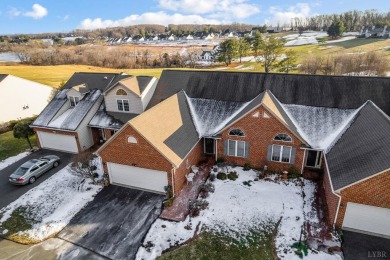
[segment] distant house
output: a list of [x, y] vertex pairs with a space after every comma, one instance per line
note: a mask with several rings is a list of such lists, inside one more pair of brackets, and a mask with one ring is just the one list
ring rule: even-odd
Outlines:
[[165, 34], [162, 34], [158, 35], [159, 40], [162, 41], [166, 41], [168, 37], [169, 36]]
[[390, 30], [387, 26], [377, 28], [374, 26], [370, 27], [372, 28], [367, 27], [366, 29], [364, 26], [358, 35], [358, 37], [363, 38], [389, 38]]
[[40, 113], [47, 105], [54, 89], [52, 87], [11, 75], [5, 74], [0, 74], [0, 123], [2, 123], [23, 118], [31, 117]]
[[199, 59], [200, 61], [209, 62], [214, 62], [215, 60], [214, 54], [213, 54], [212, 50], [203, 50], [201, 54], [200, 55], [200, 59]]
[[176, 36], [172, 34], [166, 39], [169, 41], [175, 41], [176, 40]]
[[145, 37], [145, 41], [158, 41], [159, 39], [157, 35], [149, 35]]
[[141, 35], [137, 35], [135, 36], [131, 39], [135, 42], [141, 42], [145, 41], [145, 38]]
[[205, 34], [203, 37], [204, 40], [210, 40], [214, 39], [215, 36], [214, 33], [207, 33], [209, 34]]
[[106, 73], [75, 73], [66, 83], [62, 89], [44, 109], [31, 126], [36, 133], [39, 141], [40, 147], [74, 153], [78, 153], [88, 149], [95, 144], [99, 144], [107, 140], [129, 120], [134, 117], [143, 112], [148, 104], [150, 99], [154, 92], [157, 81], [155, 77], [133, 76], [124, 74]]
[[194, 39], [198, 40], [203, 38], [204, 37], [204, 33], [202, 32], [195, 32], [193, 36]]

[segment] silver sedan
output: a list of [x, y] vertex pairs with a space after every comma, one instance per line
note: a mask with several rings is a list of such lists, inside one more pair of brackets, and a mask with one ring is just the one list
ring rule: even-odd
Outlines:
[[24, 185], [30, 183], [34, 183], [38, 177], [53, 168], [57, 167], [60, 162], [60, 158], [55, 155], [48, 155], [37, 159], [33, 159], [28, 161], [23, 164], [14, 172], [10, 175], [9, 180], [12, 184], [20, 185]]

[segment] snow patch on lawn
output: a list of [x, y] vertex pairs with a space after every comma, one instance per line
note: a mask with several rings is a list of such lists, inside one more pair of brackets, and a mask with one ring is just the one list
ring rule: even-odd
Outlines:
[[0, 161], [0, 170], [4, 169], [5, 168], [14, 163], [30, 154], [30, 152], [23, 152], [15, 156], [10, 157], [2, 161]]
[[[239, 177], [236, 181], [224, 181], [218, 180], [214, 181], [215, 191], [206, 199], [209, 203], [208, 209], [201, 211], [200, 217], [188, 218], [182, 222], [172, 222], [159, 219], [153, 224], [144, 241], [144, 246], [140, 247], [136, 259], [155, 259], [165, 250], [183, 243], [195, 235], [195, 231], [204, 229], [226, 234], [234, 238], [245, 236], [252, 229], [263, 230], [267, 233], [272, 232], [274, 227], [280, 221], [275, 240], [278, 257], [285, 259], [298, 259], [290, 245], [299, 240], [301, 230], [306, 218], [315, 218], [315, 215], [307, 216], [311, 207], [306, 205], [305, 200], [309, 203], [314, 198], [315, 184], [309, 181], [303, 180], [306, 195], [304, 200], [300, 180], [290, 181], [283, 181], [276, 175], [254, 182], [257, 174], [254, 170], [244, 171], [240, 166], [232, 169], [238, 173]], [[309, 255], [307, 259], [336, 259], [338, 257], [321, 252], [315, 253], [309, 250]], [[251, 186], [244, 185], [243, 183], [250, 181]]]
[[33, 222], [32, 228], [21, 232], [17, 235], [26, 235], [31, 239], [40, 241], [59, 232], [67, 225], [74, 215], [82, 209], [88, 202], [92, 201], [95, 196], [103, 187], [99, 185], [95, 185], [88, 179], [84, 179], [70, 172], [69, 165], [36, 187], [30, 190], [12, 203], [0, 210], [1, 219], [0, 220], [0, 225], [10, 218], [13, 211], [21, 207], [26, 210], [26, 219]]

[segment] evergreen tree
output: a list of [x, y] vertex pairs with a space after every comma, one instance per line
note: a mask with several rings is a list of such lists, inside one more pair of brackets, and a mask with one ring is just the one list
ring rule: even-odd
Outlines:
[[232, 61], [234, 57], [235, 59], [238, 55], [238, 43], [237, 39], [233, 38], [232, 39], [228, 39], [220, 43], [219, 48], [217, 54], [217, 59], [219, 62], [223, 62], [228, 66]]
[[329, 27], [327, 31], [327, 34], [330, 36], [328, 37], [334, 38], [341, 37], [345, 30], [345, 27], [343, 22], [341, 21], [335, 21], [337, 22], [333, 22]]
[[289, 50], [285, 53], [286, 57], [279, 62], [279, 67], [280, 67], [279, 71], [281, 72], [288, 73], [292, 70], [297, 68], [297, 63], [296, 65], [297, 57], [296, 52], [292, 50]]

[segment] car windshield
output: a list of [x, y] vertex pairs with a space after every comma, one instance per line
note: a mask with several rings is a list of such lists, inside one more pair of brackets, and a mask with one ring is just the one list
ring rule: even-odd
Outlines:
[[14, 172], [15, 175], [20, 176], [24, 175], [28, 170], [28, 168], [20, 167]]

